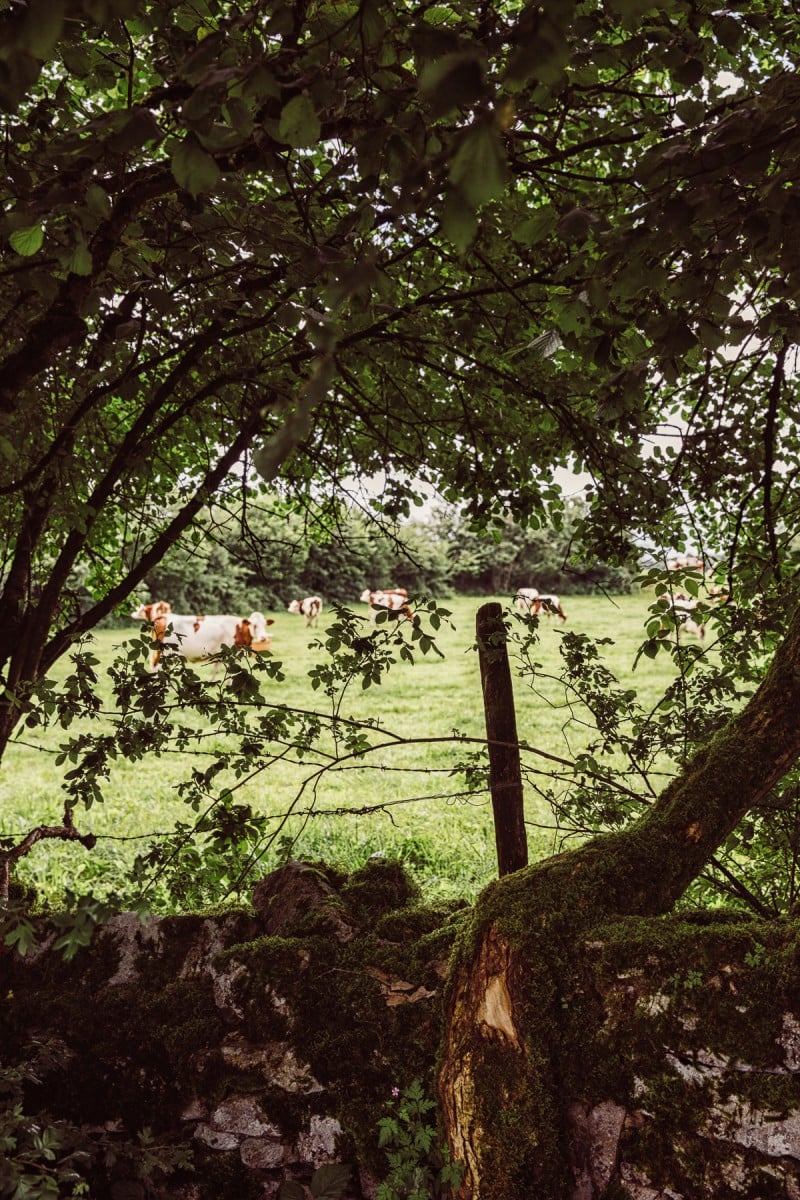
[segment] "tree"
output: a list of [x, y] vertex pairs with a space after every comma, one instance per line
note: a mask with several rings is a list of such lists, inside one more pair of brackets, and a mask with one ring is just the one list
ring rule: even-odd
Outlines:
[[635, 551], [631, 550], [629, 563], [616, 566], [593, 560], [591, 552], [585, 557], [578, 554], [581, 527], [586, 515], [585, 506], [579, 501], [569, 499], [555, 515], [556, 521], [533, 525], [517, 523], [510, 519], [495, 524], [491, 532], [474, 528], [455, 506], [441, 506], [434, 516], [434, 526], [448, 553], [452, 582], [458, 591], [482, 594], [511, 595], [518, 587], [534, 585], [542, 592], [624, 592], [630, 590], [632, 580], [637, 570]]
[[[431, 118], [412, 71], [414, 26], [404, 18], [388, 25], [379, 10], [321, 5], [240, 10], [234, 5], [139, 5], [118, 0], [97, 24], [91, 4], [18, 4], [3, 16], [8, 194], [2, 234], [7, 245], [4, 298], [5, 355], [0, 368], [6, 530], [0, 654], [7, 688], [0, 728], [0, 750], [20, 716], [20, 691], [39, 678], [72, 642], [127, 597], [218, 489], [236, 489], [248, 472], [230, 475], [255, 445], [259, 469], [297, 498], [328, 481], [383, 467], [389, 480], [383, 506], [391, 513], [406, 511], [414, 474], [450, 471], [478, 508], [496, 457], [491, 403], [505, 376], [494, 364], [494, 335], [484, 335], [464, 359], [451, 343], [452, 322], [481, 322], [487, 301], [507, 295], [491, 270], [474, 282], [454, 250], [442, 250], [435, 217], [417, 218], [423, 199], [415, 172]], [[95, 603], [77, 616], [61, 609], [68, 578], [77, 563], [89, 561]], [[507, 491], [523, 475], [510, 455], [499, 452]], [[476, 388], [487, 396], [480, 407], [464, 404]], [[121, 570], [116, 551], [121, 539], [129, 550]], [[446, 318], [441, 329], [430, 324], [432, 311]]]
[[[8, 533], [0, 598], [1, 750], [25, 707], [27, 690], [69, 645], [128, 595], [218, 488], [241, 488], [251, 461], [289, 497], [314, 496], [361, 472], [386, 471], [386, 513], [407, 513], [416, 478], [436, 482], [476, 520], [528, 519], [560, 503], [550, 468], [571, 463], [595, 477], [583, 541], [603, 561], [625, 560], [635, 535], [663, 548], [693, 547], [716, 560], [740, 606], [720, 616], [724, 653], [741, 678], [763, 674], [743, 624], [748, 599], [780, 636], [772, 667], [749, 700], [634, 826], [499, 882], [484, 899], [453, 975], [442, 1096], [454, 1150], [469, 1163], [464, 1188], [488, 1198], [499, 1149], [474, 1062], [474, 1019], [490, 978], [504, 974], [512, 1008], [525, 1006], [524, 968], [555, 971], [553, 946], [570, 947], [586, 911], [667, 912], [736, 823], [788, 775], [800, 751], [798, 723], [795, 517], [800, 443], [793, 414], [798, 253], [794, 232], [798, 178], [796, 16], [772, 0], [726, 8], [683, 0], [459, 6], [310, 2], [304, 4], [95, 0], [17, 1], [2, 15], [4, 150], [9, 182], [0, 230], [6, 244], [0, 395], [3, 515]], [[513, 1187], [562, 1195], [566, 1165], [528, 1144]], [[95, 604], [77, 616], [63, 610], [66, 584], [79, 561], [91, 561]], [[530, 1033], [508, 1088], [510, 1106], [524, 1119], [526, 1078], [543, 1051]], [[537, 1117], [548, 1152], [559, 1145], [556, 1066]], [[528, 933], [512, 945], [502, 928], [518, 904]], [[122, 570], [112, 552], [122, 535], [133, 552]]]

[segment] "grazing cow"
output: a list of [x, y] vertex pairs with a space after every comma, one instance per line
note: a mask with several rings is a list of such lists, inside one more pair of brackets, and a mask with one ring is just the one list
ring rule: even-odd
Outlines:
[[299, 614], [304, 616], [306, 620], [306, 626], [310, 627], [318, 623], [318, 618], [323, 608], [323, 602], [321, 598], [317, 596], [313, 596], [298, 600], [293, 600], [289, 603], [287, 611], [293, 614]]
[[561, 605], [559, 597], [554, 594], [540, 594], [537, 589], [520, 587], [517, 591], [514, 601], [515, 606], [520, 614], [536, 616], [543, 614], [547, 616], [557, 615], [562, 621], [566, 621], [567, 616]]
[[217, 655], [224, 646], [236, 647], [249, 651], [270, 650], [272, 639], [267, 627], [275, 623], [273, 619], [267, 619], [259, 612], [253, 612], [249, 618], [225, 615], [185, 615], [173, 613], [169, 602], [157, 601], [150, 604], [144, 604], [131, 614], [132, 618], [153, 623], [152, 635], [154, 642], [159, 643], [151, 652], [150, 659], [151, 671], [158, 668], [162, 653], [176, 653], [192, 661], [202, 661]]
[[391, 614], [396, 613], [401, 617], [411, 619], [412, 615], [412, 610], [408, 602], [408, 592], [402, 588], [389, 589], [377, 590], [364, 589], [360, 597], [361, 602], [366, 603], [370, 606], [369, 620], [374, 623], [380, 610], [384, 610]]
[[692, 615], [698, 604], [698, 600], [679, 591], [669, 601], [669, 607], [677, 623], [677, 631], [679, 636], [683, 633], [695, 636], [700, 642], [704, 640], [706, 627], [703, 621], [695, 621]]
[[519, 587], [514, 599], [514, 605], [519, 613], [524, 616], [529, 614], [533, 611], [534, 605], [539, 596], [538, 590], [534, 588]]
[[535, 605], [535, 611], [536, 615], [542, 612], [547, 616], [555, 615], [562, 621], [567, 621], [567, 615], [563, 609], [558, 596], [554, 594], [541, 594], [540, 592]]

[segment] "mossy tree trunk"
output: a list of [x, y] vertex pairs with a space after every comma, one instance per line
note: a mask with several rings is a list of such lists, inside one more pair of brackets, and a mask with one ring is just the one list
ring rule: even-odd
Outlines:
[[798, 609], [759, 689], [744, 709], [690, 761], [682, 775], [671, 782], [645, 817], [623, 833], [601, 836], [579, 848], [493, 882], [479, 900], [470, 934], [461, 941], [450, 976], [439, 1087], [444, 1122], [453, 1154], [466, 1165], [461, 1195], [466, 1200], [510, 1200], [535, 1195], [540, 1200], [574, 1195], [567, 1117], [569, 1099], [560, 1087], [564, 1057], [571, 1052], [561, 1038], [565, 1005], [576, 1002], [567, 993], [576, 955], [589, 927], [605, 917], [654, 916], [668, 912], [744, 814], [763, 799], [800, 756], [800, 613]]

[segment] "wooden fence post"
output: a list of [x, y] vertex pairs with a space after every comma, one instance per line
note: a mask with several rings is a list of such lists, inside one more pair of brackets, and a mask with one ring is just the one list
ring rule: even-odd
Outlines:
[[499, 875], [503, 876], [528, 865], [528, 852], [523, 807], [523, 794], [513, 694], [507, 648], [507, 632], [502, 617], [502, 605], [493, 602], [482, 605], [475, 617], [489, 756], [490, 788], [492, 802]]

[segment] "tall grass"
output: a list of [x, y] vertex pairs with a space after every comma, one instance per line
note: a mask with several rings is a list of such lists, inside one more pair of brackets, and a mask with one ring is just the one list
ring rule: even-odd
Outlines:
[[[362, 760], [349, 760], [317, 774], [313, 757], [305, 762], [277, 762], [242, 788], [239, 798], [275, 820], [269, 828], [281, 834], [258, 864], [259, 873], [274, 866], [279, 854], [325, 859], [350, 870], [375, 853], [401, 858], [430, 895], [470, 897], [497, 872], [489, 794], [472, 791], [456, 768], [476, 746], [451, 742], [452, 733], [479, 740], [484, 733], [479, 667], [474, 647], [475, 614], [482, 599], [459, 598], [443, 602], [453, 615], [436, 637], [443, 659], [434, 653], [395, 665], [381, 687], [353, 689], [342, 710], [356, 719], [377, 718], [388, 736], [372, 738], [383, 745]], [[75, 816], [77, 825], [98, 835], [95, 850], [43, 841], [23, 862], [19, 875], [55, 903], [67, 888], [101, 894], [125, 888], [133, 856], [152, 840], [192, 817], [175, 791], [178, 784], [200, 760], [188, 754], [170, 754], [150, 761], [120, 762], [105, 790], [105, 802]], [[605, 650], [605, 662], [622, 681], [636, 685], [645, 704], [656, 703], [671, 676], [667, 655], [633, 664], [641, 640], [647, 600], [641, 596], [565, 598], [568, 624], [542, 619], [535, 676], [515, 684], [519, 736], [533, 748], [569, 758], [589, 735], [581, 713], [568, 705], [552, 677], [559, 673], [559, 645], [564, 627], [613, 641]], [[63, 812], [62, 771], [54, 762], [64, 730], [22, 730], [3, 763], [0, 785], [0, 833], [16, 840], [35, 824], [59, 824]], [[273, 655], [282, 662], [286, 680], [265, 684], [276, 703], [324, 711], [325, 698], [311, 687], [308, 672], [324, 653], [318, 643], [325, 630], [306, 630], [302, 618], [275, 612]], [[547, 856], [559, 845], [551, 813], [538, 794], [534, 777], [525, 795], [531, 859]], [[130, 631], [100, 631], [92, 646], [104, 669], [125, 637], [139, 632], [133, 621]], [[524, 761], [543, 770], [545, 784], [553, 768], [530, 751]], [[197, 670], [210, 679], [211, 667], [202, 664]], [[64, 676], [68, 665], [62, 663], [52, 676]]]

